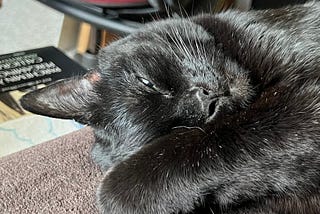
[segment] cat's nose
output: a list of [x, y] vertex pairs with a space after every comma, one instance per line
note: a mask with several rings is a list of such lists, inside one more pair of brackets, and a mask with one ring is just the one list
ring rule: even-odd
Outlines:
[[202, 87], [196, 87], [196, 92], [195, 94], [197, 99], [199, 100], [202, 112], [206, 115], [207, 118], [211, 117], [217, 110], [218, 104], [219, 106], [219, 99], [223, 96], [225, 96], [225, 93], [220, 93], [216, 91], [212, 90]]
[[197, 94], [197, 95], [202, 107], [202, 109], [207, 116], [208, 117], [212, 116], [215, 112], [216, 110], [217, 104], [219, 97], [211, 90], [210, 90], [203, 88], [199, 88]]

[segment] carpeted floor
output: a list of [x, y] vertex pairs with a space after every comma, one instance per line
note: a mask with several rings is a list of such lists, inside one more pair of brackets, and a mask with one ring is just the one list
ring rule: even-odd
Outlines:
[[66, 213], [97, 213], [97, 209], [95, 203], [95, 194], [97, 187], [102, 179], [102, 173], [92, 161], [89, 154], [94, 138], [91, 129], [87, 127], [78, 131], [51, 141], [36, 146], [11, 155], [0, 158], [0, 213], [9, 214], [38, 213], [36, 214], [47, 213], [61, 214]]

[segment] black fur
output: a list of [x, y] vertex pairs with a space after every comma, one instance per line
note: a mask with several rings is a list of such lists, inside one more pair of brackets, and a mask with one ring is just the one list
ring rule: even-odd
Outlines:
[[231, 11], [215, 15], [205, 15], [184, 19], [171, 19], [150, 24], [143, 29], [110, 45], [101, 51], [98, 70], [80, 78], [59, 82], [45, 89], [26, 95], [22, 100], [23, 106], [37, 113], [64, 118], [74, 118], [81, 122], [89, 124], [94, 128], [97, 143], [93, 149], [93, 157], [107, 172], [98, 191], [98, 205], [104, 214], [163, 214], [178, 213], [281, 214], [320, 214], [320, 3], [308, 4], [273, 10], [241, 12]]

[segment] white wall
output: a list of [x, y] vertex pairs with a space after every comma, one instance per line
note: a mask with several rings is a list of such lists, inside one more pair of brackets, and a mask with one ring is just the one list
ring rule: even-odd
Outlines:
[[4, 0], [2, 8], [0, 8], [0, 54], [2, 54], [24, 50], [53, 45], [54, 46], [58, 46], [64, 15], [34, 0]]

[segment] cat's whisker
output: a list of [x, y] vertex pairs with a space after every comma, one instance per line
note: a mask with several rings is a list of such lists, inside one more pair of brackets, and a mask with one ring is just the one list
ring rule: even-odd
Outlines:
[[167, 17], [171, 17], [171, 14], [170, 9], [168, 5], [164, 3], [164, 8], [167, 15]]
[[158, 34], [154, 34], [154, 37], [160, 42], [164, 43], [167, 48], [169, 48], [171, 55], [172, 53], [174, 57], [180, 61], [180, 57], [173, 48], [172, 44], [168, 41], [167, 37], [164, 37], [167, 39], [163, 39], [165, 38], [159, 36]]
[[[150, 14], [150, 15], [152, 22], [154, 22], [158, 20], [159, 19], [159, 15], [157, 14]], [[155, 16], [156, 16], [156, 17], [155, 18]]]
[[[175, 39], [177, 38], [172, 37], [169, 33], [168, 35], [173, 42], [174, 44], [178, 49], [181, 53], [184, 53], [184, 49], [182, 48], [180, 43]], [[173, 49], [173, 53], [177, 55], [174, 50]], [[178, 57], [179, 60], [182, 61], [180, 58], [182, 57]]]
[[175, 43], [177, 47], [179, 47], [186, 56], [188, 56], [191, 60], [190, 53], [186, 47], [186, 46], [177, 27], [172, 27], [171, 29], [174, 34], [175, 37], [170, 37], [175, 41], [177, 42]]
[[174, 40], [177, 42], [175, 43], [177, 47], [181, 50], [182, 53], [184, 53], [184, 55], [190, 59], [191, 59], [191, 57], [190, 53], [187, 49], [179, 32], [177, 29], [173, 29], [176, 37]]
[[[190, 47], [189, 52], [191, 52], [190, 54], [195, 57], [196, 55], [197, 57], [197, 53], [194, 48], [190, 38], [189, 36], [186, 36], [189, 47]], [[185, 35], [189, 35], [187, 34], [189, 33], [185, 22], [184, 24], [184, 31]]]
[[[169, 42], [167, 37], [163, 38], [158, 35], [159, 34], [154, 34], [154, 36], [158, 41], [163, 43], [165, 46], [169, 48], [171, 54], [178, 59], [180, 58], [174, 50], [170, 42]], [[165, 34], [167, 34], [166, 32]], [[168, 35], [170, 35], [169, 33]]]

